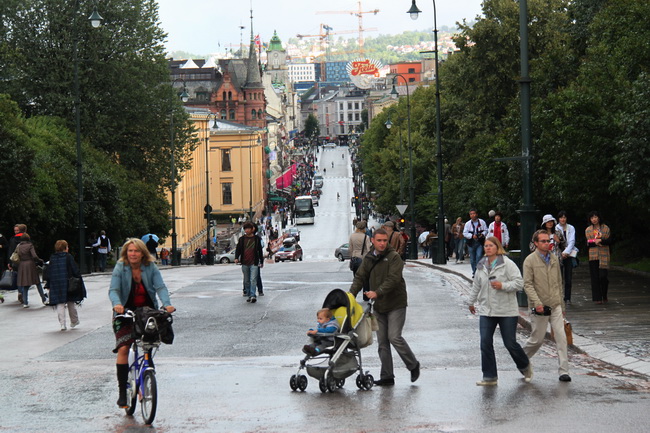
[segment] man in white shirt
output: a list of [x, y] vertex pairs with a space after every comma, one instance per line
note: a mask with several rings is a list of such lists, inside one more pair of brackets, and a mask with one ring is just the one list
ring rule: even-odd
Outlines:
[[484, 220], [478, 218], [478, 213], [474, 208], [469, 211], [470, 220], [465, 225], [463, 232], [469, 251], [470, 257], [470, 262], [472, 270], [472, 276], [474, 276], [478, 262], [480, 261], [483, 255], [483, 243], [488, 230], [488, 228]]

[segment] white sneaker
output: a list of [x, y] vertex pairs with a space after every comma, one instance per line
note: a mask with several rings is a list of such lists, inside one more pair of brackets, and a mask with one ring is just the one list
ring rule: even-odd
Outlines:
[[76, 327], [81, 323], [78, 321], [76, 322], [72, 322], [70, 327], [71, 329]]
[[533, 368], [532, 363], [529, 362], [529, 366], [528, 367], [524, 372], [524, 379], [526, 383], [530, 383], [532, 381], [533, 375]]
[[65, 324], [61, 324], [60, 330], [62, 331], [66, 331], [67, 329]]

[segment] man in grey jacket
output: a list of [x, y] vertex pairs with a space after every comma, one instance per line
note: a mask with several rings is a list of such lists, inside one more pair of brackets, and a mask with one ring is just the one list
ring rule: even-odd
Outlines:
[[377, 333], [378, 347], [378, 352], [381, 363], [380, 379], [373, 382], [379, 386], [390, 386], [395, 384], [394, 377], [391, 344], [395, 349], [411, 373], [411, 382], [415, 382], [418, 378], [420, 373], [420, 365], [405, 339], [401, 336], [406, 317], [407, 295], [405, 282], [402, 276], [404, 263], [399, 254], [389, 245], [387, 232], [383, 229], [379, 229], [374, 232], [372, 240], [373, 249], [365, 255], [349, 290], [355, 297], [363, 287], [364, 283], [368, 279], [370, 290], [365, 293], [369, 299], [374, 299], [374, 308], [379, 326]]
[[[558, 354], [559, 368], [559, 381], [570, 382], [571, 378], [568, 373], [568, 352], [566, 336], [564, 328], [565, 305], [563, 301], [563, 291], [559, 260], [556, 255], [550, 253], [550, 238], [547, 230], [539, 230], [532, 235], [536, 250], [525, 259], [523, 267], [524, 288], [529, 300], [529, 307], [535, 309], [535, 313], [531, 317], [531, 334], [523, 348], [527, 356], [531, 358], [543, 344], [549, 322], [554, 333], [554, 337]], [[545, 306], [551, 308], [550, 315], [543, 315]]]

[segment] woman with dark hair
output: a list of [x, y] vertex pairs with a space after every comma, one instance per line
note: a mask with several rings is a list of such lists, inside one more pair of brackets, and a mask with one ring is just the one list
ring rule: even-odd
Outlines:
[[[566, 247], [566, 242], [565, 238], [562, 233], [562, 231], [557, 228], [557, 222], [555, 218], [550, 214], [543, 215], [542, 223], [540, 227], [541, 229], [546, 231], [549, 235], [550, 241], [550, 251], [557, 256], [561, 264], [562, 260], [561, 254]], [[534, 248], [534, 243], [531, 242], [531, 244]], [[533, 247], [531, 251], [534, 249]]]
[[586, 228], [585, 233], [587, 239], [589, 260], [589, 267], [591, 280], [592, 300], [597, 304], [601, 304], [608, 301], [608, 287], [609, 283], [608, 276], [608, 271], [610, 259], [610, 252], [609, 245], [611, 244], [610, 231], [609, 227], [601, 223], [600, 214], [596, 211], [591, 211], [588, 216], [591, 225]]
[[[524, 285], [521, 273], [515, 263], [507, 257], [505, 251], [498, 238], [491, 236], [485, 240], [484, 246], [485, 256], [478, 262], [469, 299], [469, 310], [473, 315], [478, 311], [479, 317], [481, 359], [483, 378], [475, 384], [479, 386], [492, 386], [497, 385], [497, 366], [493, 342], [493, 338], [497, 325], [499, 327], [503, 343], [527, 383], [532, 379], [532, 367], [527, 356], [516, 339], [516, 331], [519, 314], [516, 292], [522, 289]], [[478, 302], [478, 309], [473, 305]]]
[[55, 253], [51, 256], [46, 270], [44, 275], [45, 287], [49, 289], [50, 301], [50, 305], [55, 306], [56, 309], [61, 331], [67, 330], [65, 312], [66, 305], [70, 319], [70, 327], [74, 328], [79, 325], [79, 319], [76, 304], [81, 302], [85, 296], [86, 292], [82, 282], [82, 291], [75, 297], [69, 296], [68, 291], [69, 278], [74, 277], [81, 278], [78, 268], [73, 258], [68, 252], [68, 243], [64, 240], [58, 240], [55, 244]]
[[18, 287], [22, 296], [23, 308], [28, 308], [28, 290], [32, 285], [36, 285], [42, 300], [43, 304], [48, 305], [48, 296], [44, 293], [37, 268], [36, 263], [43, 263], [43, 260], [38, 257], [28, 234], [24, 233], [20, 238], [20, 242], [16, 248], [19, 258], [17, 281]]
[[[109, 291], [109, 297], [113, 306], [114, 315], [120, 315], [124, 313], [125, 309], [134, 310], [140, 307], [148, 306], [157, 310], [159, 306], [156, 296], [160, 298], [167, 312], [171, 313], [176, 310], [171, 304], [168, 290], [164, 283], [160, 272], [143, 241], [136, 238], [128, 239], [122, 247], [120, 257], [113, 270]], [[116, 346], [113, 352], [117, 354], [116, 366], [119, 390], [118, 406], [127, 407], [126, 388], [128, 377], [128, 351], [134, 341], [132, 320], [125, 319], [120, 317], [114, 317], [113, 328], [116, 339]]]
[[566, 246], [561, 253], [561, 262], [563, 271], [564, 293], [564, 300], [566, 304], [570, 304], [571, 302], [572, 276], [573, 268], [578, 265], [576, 257], [579, 250], [575, 247], [575, 227], [567, 223], [567, 213], [561, 210], [558, 214], [558, 223], [557, 228], [561, 230], [566, 240]]

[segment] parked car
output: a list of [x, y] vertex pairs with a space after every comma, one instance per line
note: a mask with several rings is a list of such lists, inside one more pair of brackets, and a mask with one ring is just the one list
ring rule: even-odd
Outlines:
[[235, 251], [233, 250], [227, 253], [218, 254], [215, 259], [215, 263], [219, 263], [223, 264], [234, 263], [235, 259]]
[[350, 259], [349, 250], [349, 245], [350, 244], [346, 243], [335, 249], [334, 255], [336, 256], [339, 261], [343, 261], [347, 259]]
[[274, 256], [274, 259], [276, 263], [280, 261], [284, 262], [286, 260], [296, 261], [298, 260], [302, 261], [303, 257], [303, 251], [299, 244], [296, 243], [290, 246], [285, 246], [279, 249]]
[[333, 148], [337, 147], [337, 144], [333, 142], [329, 142], [324, 145], [325, 148]]
[[291, 237], [295, 239], [295, 241], [299, 242], [300, 240], [300, 232], [297, 228], [293, 227], [294, 228], [287, 228], [283, 231], [287, 234], [287, 237]]

